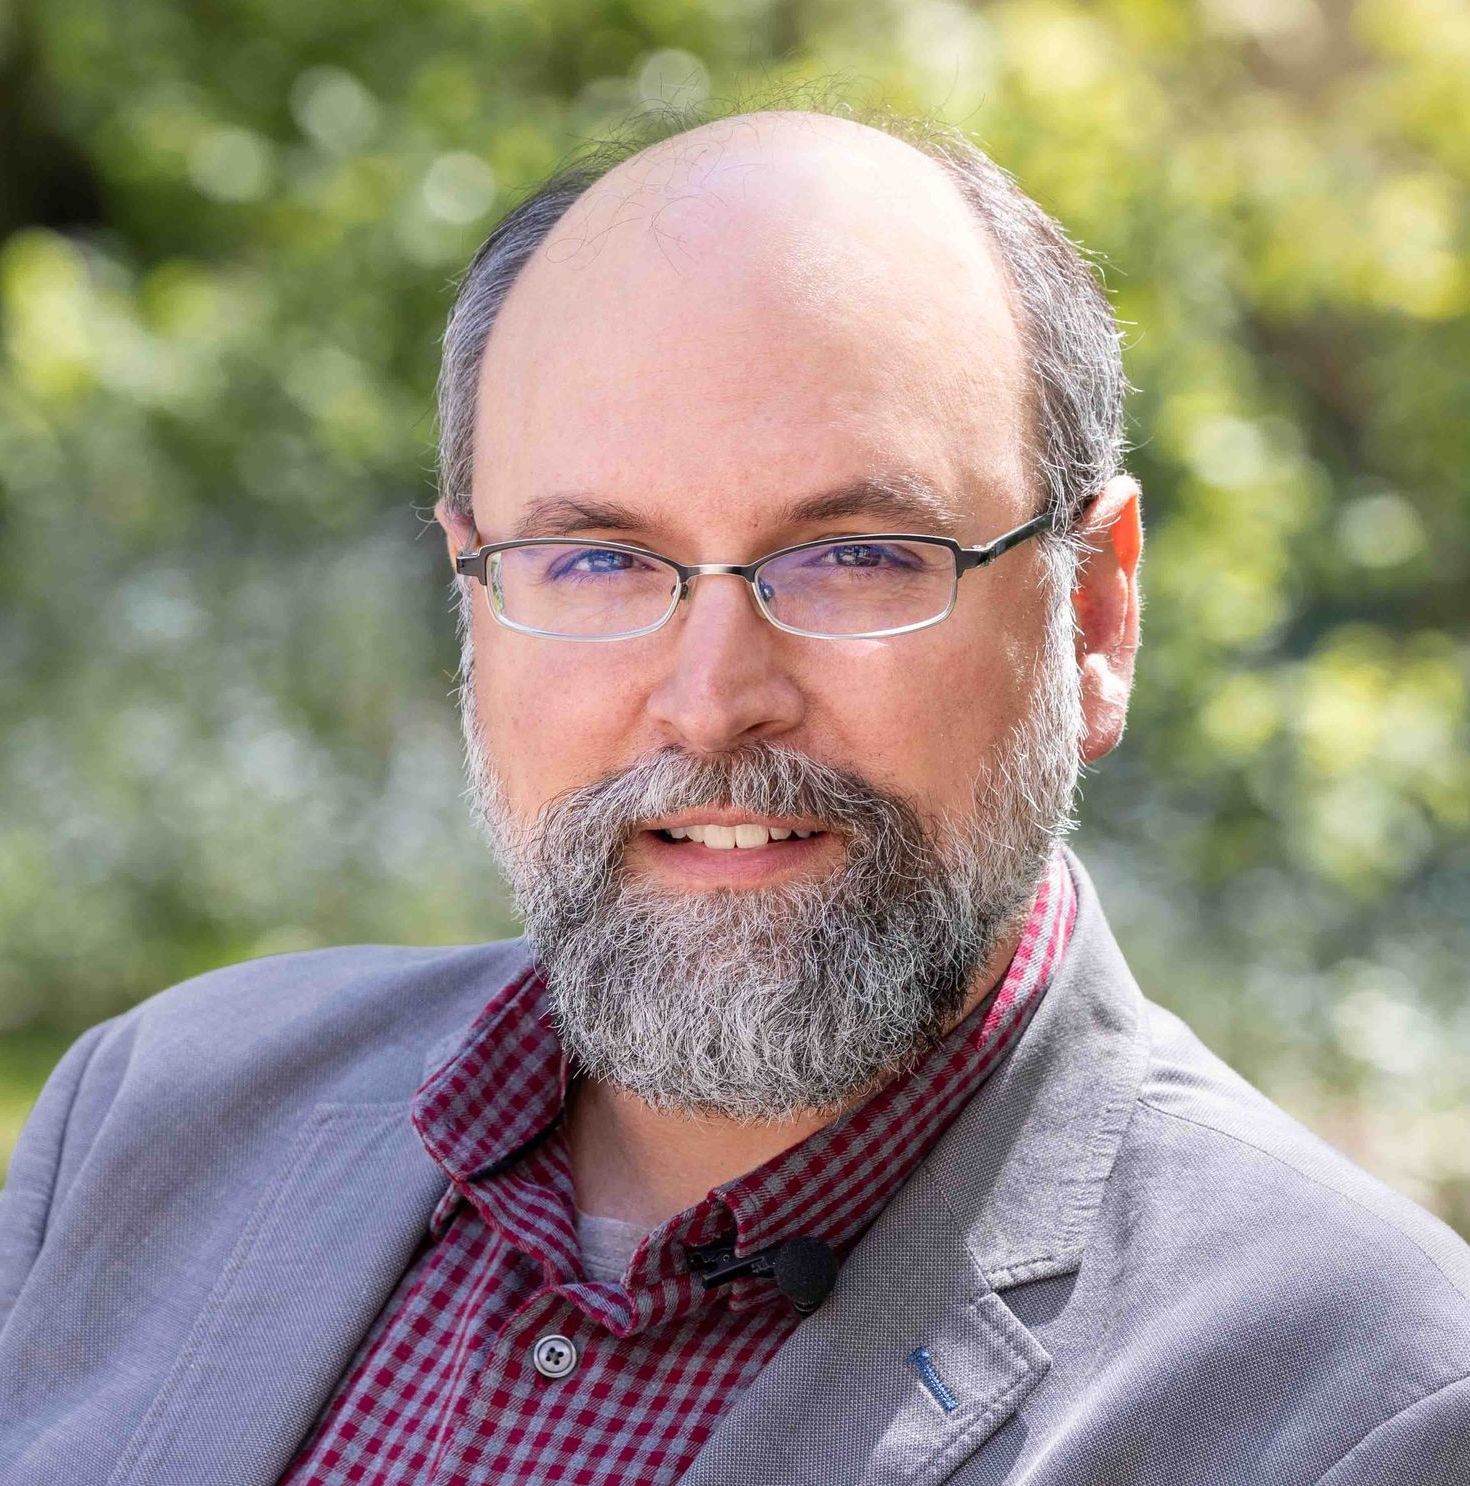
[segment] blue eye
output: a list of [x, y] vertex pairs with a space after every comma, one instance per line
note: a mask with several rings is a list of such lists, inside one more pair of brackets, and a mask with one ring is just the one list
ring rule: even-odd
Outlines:
[[829, 549], [837, 565], [850, 567], [857, 566], [869, 567], [880, 565], [884, 556], [883, 550], [873, 544], [849, 544]]
[[[618, 575], [627, 572], [638, 561], [633, 554], [605, 549], [583, 548], [555, 563], [549, 575], [554, 579], [565, 577], [580, 578]], [[588, 567], [580, 567], [583, 562], [589, 563]]]
[[884, 566], [909, 567], [915, 566], [912, 557], [898, 548], [887, 544], [854, 542], [833, 545], [819, 550], [817, 554], [819, 561], [830, 555], [835, 566], [843, 568], [875, 568]]

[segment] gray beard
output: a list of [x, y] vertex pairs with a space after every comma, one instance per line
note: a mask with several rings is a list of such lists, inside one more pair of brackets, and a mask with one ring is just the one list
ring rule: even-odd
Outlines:
[[[469, 615], [462, 614], [461, 714], [475, 817], [504, 873], [546, 979], [550, 1014], [577, 1074], [617, 1085], [661, 1112], [718, 1116], [745, 1124], [836, 1112], [917, 1063], [961, 1014], [976, 976], [1027, 910], [1056, 842], [1071, 828], [1081, 722], [1069, 603], [1059, 603], [1050, 624], [1032, 710], [1001, 739], [973, 781], [965, 818], [926, 821], [908, 801], [783, 745], [761, 742], [723, 756], [695, 758], [671, 746], [613, 775], [554, 797], [528, 827], [517, 827], [477, 719]], [[758, 889], [670, 892], [626, 872], [624, 847], [645, 821], [702, 806], [818, 820], [847, 838], [846, 861], [827, 877]]]

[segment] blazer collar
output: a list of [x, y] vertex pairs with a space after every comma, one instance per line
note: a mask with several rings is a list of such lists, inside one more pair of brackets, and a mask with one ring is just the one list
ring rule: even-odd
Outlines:
[[1071, 941], [1045, 998], [1011, 1057], [995, 1071], [930, 1158], [936, 1184], [951, 1197], [977, 1271], [996, 1290], [1078, 1270], [1150, 1056], [1150, 1037], [1145, 1001], [1110, 930], [1089, 875], [1070, 849], [1066, 854], [1078, 891], [1078, 916]]

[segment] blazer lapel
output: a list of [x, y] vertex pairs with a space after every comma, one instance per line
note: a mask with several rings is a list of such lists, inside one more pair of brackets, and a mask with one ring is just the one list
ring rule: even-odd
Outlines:
[[1017, 1045], [987, 1079], [843, 1264], [836, 1287], [818, 1311], [801, 1322], [719, 1425], [680, 1483], [689, 1486], [938, 1486], [1013, 1416], [1044, 1377], [1052, 1359], [997, 1293], [1018, 1284], [1077, 1272], [1147, 1063], [1150, 1037], [1142, 997], [1111, 934], [1086, 871], [1070, 851], [1066, 854], [1078, 892], [1078, 916], [1054, 980]]
[[1006, 1421], [1051, 1365], [1048, 1354], [984, 1280], [929, 1170], [921, 1169], [901, 1190], [879, 1221], [843, 1264], [835, 1289], [819, 1310], [801, 1323], [726, 1416], [681, 1481], [682, 1486], [908, 1486], [936, 1486]]
[[108, 1480], [115, 1486], [274, 1486], [409, 1262], [446, 1183], [427, 1155], [402, 1104], [318, 1104], [298, 1135], [275, 1182], [263, 1193], [161, 1390]]

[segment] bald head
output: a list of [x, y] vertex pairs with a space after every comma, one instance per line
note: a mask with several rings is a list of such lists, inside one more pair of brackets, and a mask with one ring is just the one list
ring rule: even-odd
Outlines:
[[777, 303], [821, 313], [848, 307], [855, 290], [934, 322], [944, 316], [934, 308], [935, 279], [956, 279], [954, 297], [993, 295], [1004, 280], [984, 234], [951, 177], [933, 160], [908, 144], [869, 126], [824, 115], [775, 111], [715, 121], [649, 147], [611, 170], [574, 203], [533, 257], [524, 279], [540, 278], [551, 266], [590, 270], [600, 263], [610, 274], [707, 275], [732, 282], [755, 281]]

